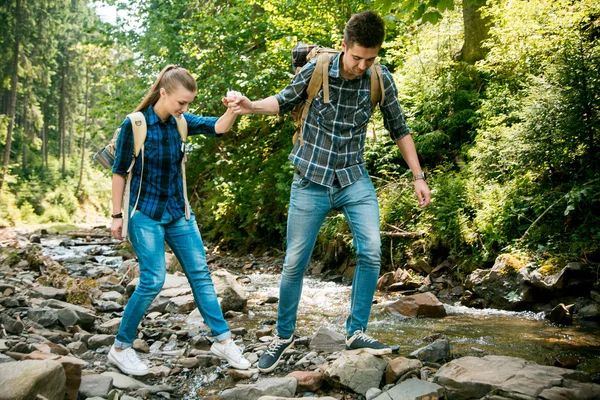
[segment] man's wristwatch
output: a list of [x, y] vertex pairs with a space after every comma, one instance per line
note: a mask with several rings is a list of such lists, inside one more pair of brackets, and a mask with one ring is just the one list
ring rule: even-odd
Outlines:
[[414, 181], [420, 180], [421, 179], [425, 181], [426, 179], [426, 174], [423, 170], [420, 174], [413, 175]]

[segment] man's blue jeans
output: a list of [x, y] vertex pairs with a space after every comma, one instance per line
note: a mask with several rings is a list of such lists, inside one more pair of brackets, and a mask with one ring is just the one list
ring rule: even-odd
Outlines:
[[136, 337], [138, 325], [152, 302], [162, 289], [166, 275], [165, 251], [164, 242], [166, 241], [179, 261], [191, 287], [197, 307], [216, 340], [223, 341], [231, 336], [230, 330], [223, 316], [209, 272], [201, 236], [193, 212], [189, 221], [183, 216], [175, 220], [166, 210], [159, 222], [138, 211], [130, 218], [129, 233], [130, 239], [139, 261], [140, 275], [140, 281], [136, 289], [126, 305], [119, 331], [115, 341], [115, 347], [126, 348], [131, 346]]
[[280, 296], [277, 326], [278, 335], [283, 338], [289, 338], [294, 332], [298, 307], [302, 290], [303, 277], [310, 260], [318, 232], [326, 216], [334, 209], [340, 210], [345, 216], [353, 235], [357, 261], [351, 294], [351, 308], [346, 324], [346, 330], [349, 336], [358, 330], [366, 330], [374, 294], [379, 276], [381, 253], [379, 210], [376, 194], [369, 176], [365, 173], [359, 180], [342, 189], [337, 182], [330, 188], [316, 184], [296, 174], [292, 183], [287, 225], [287, 248], [280, 285]]

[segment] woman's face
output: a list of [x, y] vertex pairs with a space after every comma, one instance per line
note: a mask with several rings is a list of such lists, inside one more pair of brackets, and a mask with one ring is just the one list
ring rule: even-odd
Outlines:
[[163, 88], [160, 89], [161, 99], [164, 110], [174, 117], [179, 118], [183, 113], [188, 111], [189, 105], [195, 98], [196, 92], [192, 92], [179, 85], [175, 90], [169, 93]]

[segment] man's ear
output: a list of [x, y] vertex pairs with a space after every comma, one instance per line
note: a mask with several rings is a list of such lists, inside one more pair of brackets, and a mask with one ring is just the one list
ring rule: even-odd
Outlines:
[[347, 48], [344, 40], [342, 40], [342, 44], [341, 49], [342, 47], [342, 52], [346, 53]]

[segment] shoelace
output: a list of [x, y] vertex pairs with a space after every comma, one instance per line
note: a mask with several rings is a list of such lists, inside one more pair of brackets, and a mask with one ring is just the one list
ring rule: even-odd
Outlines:
[[125, 357], [131, 362], [136, 365], [142, 363], [140, 358], [139, 358], [137, 354], [133, 349], [134, 348], [130, 348], [124, 351], [126, 351]]
[[280, 346], [285, 345], [284, 340], [277, 336], [276, 335], [274, 339], [265, 351], [265, 353], [270, 354], [268, 355], [274, 356]]
[[357, 331], [359, 332], [355, 332], [354, 336], [358, 339], [362, 340], [366, 342], [372, 343], [376, 342], [376, 340], [367, 335], [363, 332], [361, 331]]
[[225, 344], [226, 350], [225, 350], [230, 356], [234, 356], [236, 362], [239, 362], [243, 357], [241, 350], [232, 340]]

